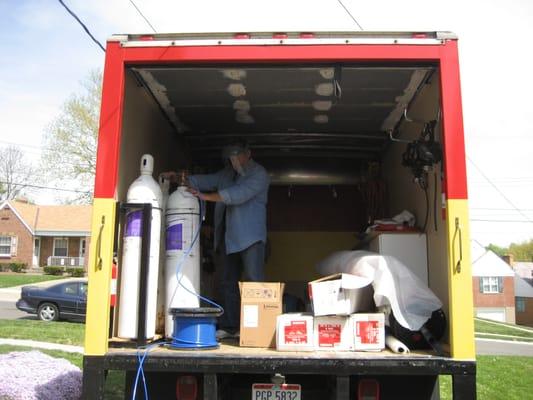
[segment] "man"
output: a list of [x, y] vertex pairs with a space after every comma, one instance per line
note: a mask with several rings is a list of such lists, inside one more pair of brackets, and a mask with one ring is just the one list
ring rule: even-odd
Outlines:
[[213, 174], [189, 176], [190, 192], [202, 200], [216, 203], [214, 219], [215, 236], [214, 240], [215, 250], [221, 253], [223, 262], [222, 285], [225, 312], [221, 319], [217, 333], [217, 338], [235, 337], [238, 333], [240, 313], [240, 298], [238, 284], [243, 271], [245, 281], [264, 281], [264, 267], [266, 236], [266, 209], [269, 181], [269, 177], [264, 167], [255, 162], [251, 156], [251, 151], [246, 141], [241, 139], [223, 148], [223, 158], [229, 162], [225, 168]]

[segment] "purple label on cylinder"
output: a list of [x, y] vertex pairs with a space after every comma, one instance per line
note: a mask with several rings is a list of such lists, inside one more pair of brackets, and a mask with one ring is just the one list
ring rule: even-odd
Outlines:
[[142, 211], [138, 211], [133, 211], [127, 214], [126, 218], [125, 237], [142, 237]]
[[171, 225], [167, 228], [166, 233], [166, 250], [183, 250], [183, 225], [180, 223], [177, 224]]

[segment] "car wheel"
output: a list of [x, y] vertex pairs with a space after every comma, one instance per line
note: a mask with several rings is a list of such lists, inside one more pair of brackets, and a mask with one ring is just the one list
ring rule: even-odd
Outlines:
[[59, 319], [59, 311], [56, 305], [55, 305], [51, 303], [44, 303], [39, 306], [38, 312], [38, 316], [40, 320], [45, 321], [55, 321]]

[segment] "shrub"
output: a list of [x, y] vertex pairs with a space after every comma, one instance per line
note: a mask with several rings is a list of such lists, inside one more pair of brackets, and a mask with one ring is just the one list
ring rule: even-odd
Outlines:
[[85, 275], [84, 268], [82, 267], [70, 267], [72, 268], [67, 268], [66, 272], [71, 276], [74, 277], [82, 277]]
[[10, 264], [8, 263], [0, 263], [0, 272], [6, 272], [10, 270], [10, 267], [9, 269]]
[[18, 272], [16, 273], [25, 272], [24, 270], [27, 268], [27, 264], [22, 262], [13, 262], [9, 264], [9, 269], [13, 272]]
[[65, 270], [65, 268], [61, 266], [45, 266], [43, 269], [44, 273], [50, 275], [62, 275]]

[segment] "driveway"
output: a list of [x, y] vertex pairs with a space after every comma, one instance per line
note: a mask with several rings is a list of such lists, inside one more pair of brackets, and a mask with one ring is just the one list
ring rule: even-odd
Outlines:
[[501, 355], [524, 356], [533, 357], [533, 342], [518, 342], [476, 338], [476, 354], [481, 355]]

